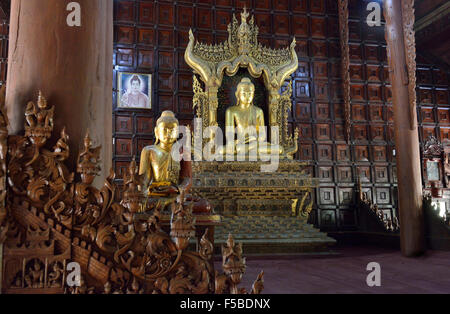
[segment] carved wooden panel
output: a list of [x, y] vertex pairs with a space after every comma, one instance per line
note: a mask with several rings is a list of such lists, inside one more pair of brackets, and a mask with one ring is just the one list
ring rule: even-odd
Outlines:
[[339, 188], [339, 205], [349, 205], [352, 203], [354, 195], [353, 189], [351, 188]]
[[330, 130], [330, 126], [327, 124], [317, 124], [316, 128], [317, 132], [316, 137], [318, 140], [329, 140], [331, 139]]
[[332, 228], [336, 227], [336, 212], [333, 210], [322, 210], [321, 213], [321, 219], [320, 223], [325, 227]]
[[338, 178], [340, 182], [352, 182], [353, 179], [352, 174], [352, 168], [350, 167], [338, 167]]
[[336, 204], [335, 203], [334, 188], [320, 188], [320, 203], [324, 205]]
[[299, 121], [300, 120], [308, 120], [308, 122], [311, 118], [311, 104], [309, 103], [296, 103], [294, 109], [295, 109], [293, 112], [293, 118]]
[[337, 153], [336, 151], [338, 161], [350, 161], [351, 156], [350, 153], [350, 149], [348, 145], [343, 144], [341, 145], [337, 145], [337, 149], [336, 147]]
[[319, 180], [322, 182], [332, 182], [334, 181], [333, 174], [333, 167], [329, 166], [325, 167], [319, 167]]
[[154, 127], [153, 122], [153, 118], [151, 117], [143, 116], [139, 116], [135, 119], [137, 120], [136, 126], [137, 124], [137, 133], [140, 134], [144, 134], [149, 135], [153, 133], [153, 129]]
[[116, 116], [115, 127], [115, 132], [118, 133], [133, 133], [133, 128], [132, 117], [128, 116]]
[[116, 138], [115, 143], [115, 155], [119, 157], [127, 157], [131, 156], [133, 151], [132, 146], [132, 139], [124, 138]]

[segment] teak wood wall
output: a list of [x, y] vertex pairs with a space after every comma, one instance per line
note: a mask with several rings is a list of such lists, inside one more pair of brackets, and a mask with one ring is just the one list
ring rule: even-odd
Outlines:
[[[191, 27], [199, 41], [211, 43], [223, 41], [227, 39], [227, 28], [233, 13], [238, 14], [245, 5], [256, 18], [260, 31], [260, 41], [271, 47], [287, 47], [294, 35], [297, 40], [297, 51], [299, 58], [299, 69], [292, 77], [294, 86], [293, 105], [290, 123], [300, 129], [300, 147], [296, 159], [311, 162], [311, 170], [321, 183], [316, 192], [316, 205], [310, 219], [322, 228], [330, 230], [354, 229], [357, 225], [357, 215], [351, 205], [354, 201], [357, 178], [361, 178], [364, 191], [388, 215], [393, 215], [396, 201], [395, 152], [394, 148], [392, 99], [389, 80], [384, 27], [369, 27], [366, 23], [368, 1], [349, 0], [349, 35], [351, 94], [351, 142], [346, 142], [340, 65], [339, 24], [337, 0], [246, 0], [137, 1], [115, 0], [115, 70], [153, 74], [153, 107], [151, 111], [117, 109], [117, 80], [115, 76], [114, 96], [115, 146], [114, 161], [119, 177], [134, 155], [138, 160], [140, 150], [154, 141], [153, 130], [155, 118], [164, 110], [173, 110], [183, 124], [190, 124], [193, 118], [192, 99], [192, 74], [183, 57], [188, 41], [188, 32]], [[421, 141], [431, 134], [443, 140], [450, 137], [450, 113], [448, 89], [448, 74], [419, 58], [418, 63], [418, 109]]]
[[[368, 1], [350, 0], [349, 6], [351, 99], [351, 142], [347, 143], [344, 137], [344, 110], [341, 86], [338, 9], [336, 0], [207, 0], [177, 1], [115, 0], [114, 77], [113, 99], [114, 165], [119, 178], [133, 156], [138, 159], [141, 148], [154, 142], [153, 130], [155, 118], [164, 110], [173, 110], [183, 124], [190, 124], [193, 118], [192, 101], [192, 73], [184, 61], [184, 50], [187, 45], [189, 28], [193, 29], [198, 40], [211, 43], [227, 40], [227, 27], [233, 13], [239, 14], [244, 6], [250, 8], [260, 29], [260, 41], [271, 47], [287, 46], [295, 35], [298, 43], [299, 69], [292, 77], [294, 85], [293, 106], [290, 123], [300, 129], [300, 148], [296, 158], [311, 163], [311, 172], [322, 181], [316, 192], [316, 205], [311, 217], [312, 221], [323, 229], [334, 230], [349, 230], [357, 228], [357, 217], [352, 205], [357, 177], [361, 178], [364, 192], [385, 211], [386, 215], [392, 215], [396, 205], [396, 188], [392, 109], [384, 32], [384, 27], [368, 27], [366, 23]], [[420, 56], [418, 50], [417, 71], [418, 117], [420, 142], [432, 135], [445, 144], [450, 142], [450, 120], [449, 75]], [[117, 70], [153, 74], [153, 110], [125, 110], [116, 108]], [[6, 77], [8, 24], [6, 19], [2, 24], [0, 71], [2, 84]]]

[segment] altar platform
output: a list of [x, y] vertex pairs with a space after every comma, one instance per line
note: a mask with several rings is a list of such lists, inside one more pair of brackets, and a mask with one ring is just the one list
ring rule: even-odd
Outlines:
[[328, 252], [330, 247], [337, 242], [307, 222], [314, 203], [313, 192], [318, 183], [307, 170], [308, 164], [292, 160], [280, 160], [278, 169], [272, 173], [259, 172], [260, 162], [193, 162], [193, 184], [192, 193], [197, 196], [208, 200], [216, 213], [222, 216], [221, 224], [216, 226], [214, 240], [217, 254], [221, 245], [226, 242], [228, 235], [232, 233], [237, 242], [242, 242], [246, 253], [255, 254], [296, 253]]
[[329, 252], [331, 247], [336, 244], [336, 240], [332, 239], [322, 232], [298, 217], [266, 216], [233, 216], [222, 218], [222, 224], [215, 229], [215, 242], [216, 248], [225, 243], [229, 234], [233, 234], [235, 241], [243, 243], [243, 248], [246, 254], [278, 254], [301, 253], [320, 253]]

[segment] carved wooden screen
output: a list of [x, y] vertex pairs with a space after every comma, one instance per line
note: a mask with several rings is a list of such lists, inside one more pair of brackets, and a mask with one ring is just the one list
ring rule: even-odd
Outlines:
[[0, 11], [0, 85], [3, 85], [6, 81], [7, 68], [8, 48], [9, 23], [9, 7], [2, 3], [0, 3], [1, 6]]
[[[389, 82], [384, 27], [370, 27], [366, 24], [368, 0], [349, 0], [351, 100], [351, 144], [345, 142], [345, 122], [342, 91], [338, 9], [336, 0], [190, 0], [174, 1], [115, 0], [115, 37], [114, 72], [123, 71], [153, 74], [153, 111], [125, 110], [116, 108], [116, 85], [114, 95], [115, 146], [114, 163], [119, 177], [133, 156], [139, 158], [140, 148], [153, 142], [154, 118], [164, 110], [173, 110], [184, 125], [193, 120], [192, 97], [192, 73], [184, 61], [184, 52], [188, 42], [188, 32], [191, 27], [199, 41], [212, 43], [224, 41], [227, 37], [227, 28], [233, 13], [239, 14], [244, 6], [250, 9], [260, 30], [260, 42], [272, 47], [287, 47], [296, 36], [300, 69], [293, 75], [294, 103], [289, 124], [300, 128], [300, 147], [296, 158], [310, 162], [313, 174], [320, 179], [320, 187], [316, 191], [316, 204], [311, 216], [312, 221], [324, 229], [341, 230], [356, 228], [357, 217], [350, 205], [355, 200], [354, 193], [357, 178], [361, 177], [364, 193], [390, 216], [395, 207], [396, 189], [392, 100]], [[430, 132], [441, 138], [450, 137], [450, 121], [448, 109], [448, 83], [446, 73], [419, 60], [418, 65], [419, 120], [421, 139]]]

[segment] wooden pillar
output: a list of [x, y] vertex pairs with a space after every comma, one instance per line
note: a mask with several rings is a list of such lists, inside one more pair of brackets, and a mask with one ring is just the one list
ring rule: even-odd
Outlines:
[[390, 75], [393, 97], [394, 119], [398, 189], [398, 195], [400, 223], [401, 249], [404, 256], [416, 256], [421, 254], [425, 251], [424, 220], [422, 202], [422, 189], [419, 142], [417, 123], [415, 84], [416, 83], [415, 74], [416, 67], [415, 62], [415, 48], [413, 27], [414, 23], [414, 17], [413, 0], [384, 0], [384, 12], [386, 23], [386, 37], [390, 70]]
[[[28, 100], [36, 101], [40, 89], [50, 105], [55, 106], [55, 128], [53, 136], [57, 138], [65, 125], [70, 138], [71, 158], [68, 165], [73, 169], [87, 129], [88, 129], [95, 145], [102, 145], [101, 161], [103, 161], [101, 179], [109, 172], [112, 162], [112, 75], [113, 33], [113, 0], [12, 0], [11, 7], [8, 67], [6, 104], [10, 123], [9, 134], [20, 134], [24, 128], [24, 113]], [[67, 17], [74, 10], [68, 11], [67, 5], [72, 2], [79, 3], [81, 10], [81, 26], [68, 26]]]

